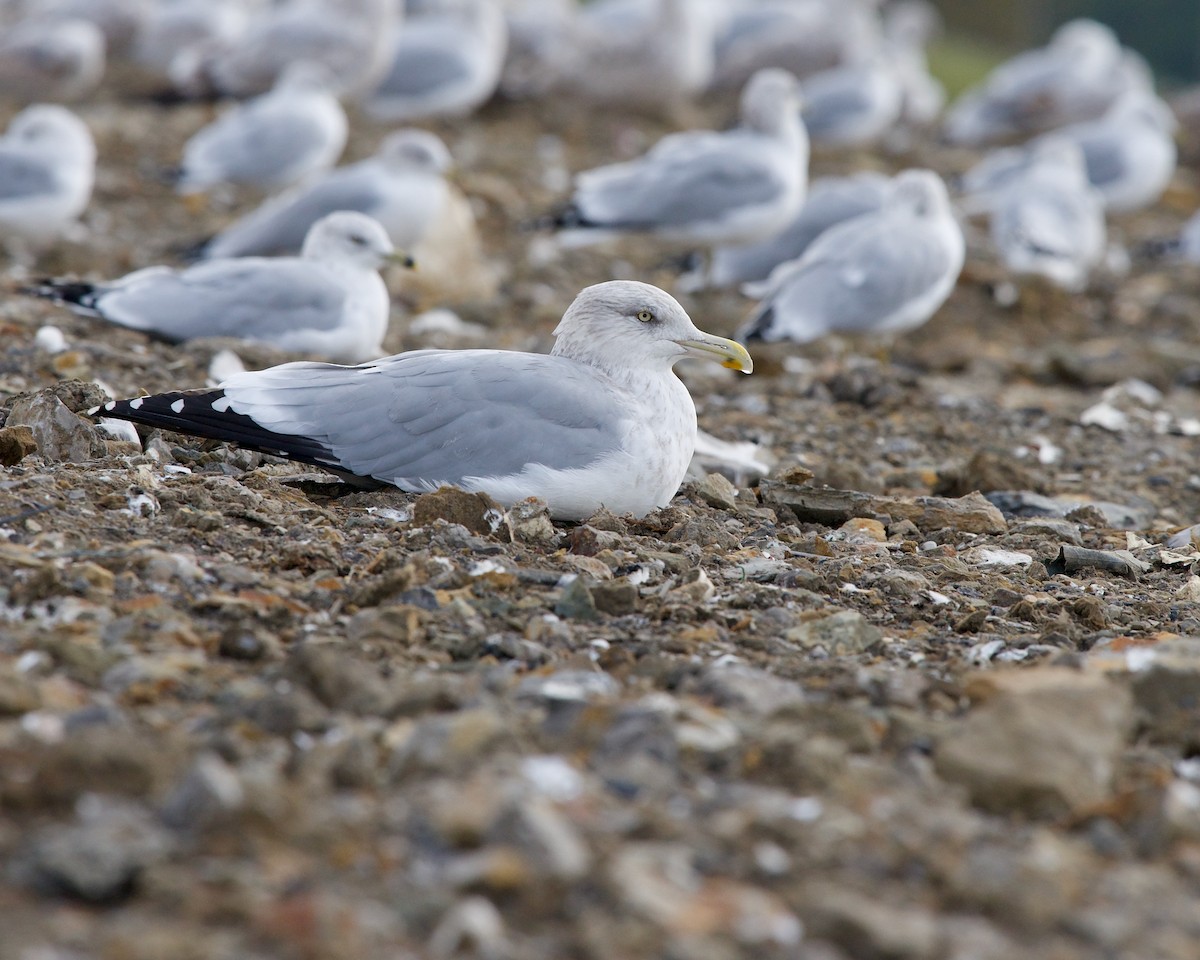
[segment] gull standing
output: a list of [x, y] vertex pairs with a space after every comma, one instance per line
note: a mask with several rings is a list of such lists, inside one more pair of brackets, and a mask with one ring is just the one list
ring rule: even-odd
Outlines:
[[339, 210], [355, 210], [369, 215], [381, 223], [397, 247], [410, 249], [417, 245], [443, 210], [449, 188], [443, 176], [453, 162], [442, 140], [423, 130], [403, 129], [387, 135], [375, 155], [358, 163], [334, 169], [309, 184], [301, 185], [271, 199], [218, 234], [203, 246], [200, 257], [207, 259], [294, 253], [299, 249], [311, 225], [324, 215]]
[[94, 23], [80, 19], [63, 20], [34, 17], [0, 33], [0, 96], [24, 101], [35, 100], [65, 101], [78, 99], [94, 91], [102, 79], [106, 64], [106, 45], [103, 33]]
[[351, 478], [369, 478], [411, 491], [433, 490], [444, 483], [487, 493], [506, 506], [535, 495], [547, 502], [554, 517], [579, 521], [601, 508], [638, 517], [671, 501], [687, 471], [696, 444], [696, 412], [689, 392], [671, 369], [678, 360], [693, 354], [749, 374], [753, 362], [740, 344], [698, 331], [679, 303], [659, 288], [632, 281], [612, 281], [585, 288], [569, 307], [555, 331], [556, 342], [550, 355], [491, 350], [419, 350], [352, 367], [315, 363], [293, 363], [232, 376], [214, 390], [174, 392], [105, 404], [91, 413], [209, 437], [320, 466]]
[[364, 102], [364, 108], [371, 117], [379, 121], [404, 122], [426, 118], [469, 114], [486, 102], [495, 92], [504, 63], [507, 37], [507, 24], [499, 0], [458, 0], [446, 10], [407, 20], [393, 46], [391, 67], [381, 82]]
[[805, 343], [831, 333], [899, 333], [922, 325], [948, 299], [963, 265], [965, 250], [963, 234], [953, 214], [943, 181], [930, 170], [908, 170], [895, 177], [890, 195], [878, 213], [863, 215], [834, 226], [820, 236], [798, 260], [779, 266], [768, 280], [768, 293], [740, 334], [740, 340], [786, 340]]
[[215, 260], [180, 271], [164, 266], [148, 267], [111, 282], [98, 284], [52, 279], [23, 291], [63, 304], [76, 313], [177, 342], [203, 337], [234, 337], [290, 351], [313, 353], [350, 363], [380, 356], [391, 302], [378, 268], [391, 261], [412, 262], [396, 251], [382, 226], [363, 214], [345, 211], [326, 216], [311, 228], [299, 258]]
[[184, 147], [178, 191], [185, 194], [203, 192], [220, 183], [244, 184], [265, 189], [281, 189], [332, 167], [345, 146], [348, 130], [347, 118], [341, 105], [331, 91], [332, 75], [321, 63], [301, 61], [289, 65], [270, 92], [236, 107], [193, 135]]
[[90, 202], [95, 174], [96, 148], [87, 125], [64, 106], [42, 104], [28, 107], [14, 117], [0, 142], [0, 232], [36, 242], [45, 242], [69, 231]]
[[750, 242], [770, 236], [785, 227], [801, 207], [807, 182], [808, 140], [798, 112], [798, 84], [786, 71], [771, 69], [755, 74], [742, 93], [739, 126], [727, 132], [693, 131], [666, 136], [641, 158], [578, 173], [574, 195], [556, 223], [567, 230], [567, 242], [587, 242], [629, 233], [643, 233], [670, 241], [709, 244]]

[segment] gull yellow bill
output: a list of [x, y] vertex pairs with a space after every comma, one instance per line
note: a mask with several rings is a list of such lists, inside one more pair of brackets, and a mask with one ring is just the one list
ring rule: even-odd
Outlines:
[[695, 339], [679, 340], [675, 342], [693, 355], [718, 360], [722, 366], [749, 374], [753, 371], [753, 360], [745, 348], [735, 341], [711, 335], [704, 335]]

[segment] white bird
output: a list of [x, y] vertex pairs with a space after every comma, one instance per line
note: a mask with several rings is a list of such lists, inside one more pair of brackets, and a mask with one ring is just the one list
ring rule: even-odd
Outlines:
[[556, 53], [565, 43], [578, 6], [574, 0], [504, 0], [508, 40], [506, 54], [499, 87], [502, 94], [511, 99], [524, 99], [543, 95], [548, 92], [557, 80], [555, 67]]
[[716, 35], [714, 87], [726, 89], [739, 87], [757, 70], [769, 67], [784, 69], [801, 78], [832, 68], [878, 48], [880, 27], [873, 3], [860, 0], [740, 0], [729, 5]]
[[921, 326], [945, 302], [954, 287], [964, 261], [965, 243], [942, 180], [930, 170], [908, 170], [894, 178], [891, 194], [878, 212], [865, 214], [846, 221], [822, 233], [799, 259], [779, 266], [769, 279], [767, 294], [739, 335], [739, 339], [808, 342], [830, 333], [887, 334], [903, 332]]
[[887, 51], [881, 49], [868, 56], [810, 76], [801, 83], [801, 116], [812, 143], [833, 147], [863, 147], [879, 141], [900, 119], [904, 104], [904, 91], [898, 72]]
[[271, 88], [285, 68], [297, 59], [323, 63], [335, 76], [335, 92], [341, 97], [358, 97], [372, 90], [387, 69], [393, 40], [401, 19], [402, 0], [293, 0], [256, 16], [244, 33], [231, 43], [187, 48], [171, 65], [172, 82], [186, 95], [220, 94], [243, 97], [262, 93]]
[[1031, 134], [1099, 116], [1128, 91], [1152, 89], [1149, 69], [1137, 55], [1123, 49], [1111, 29], [1093, 20], [1079, 19], [1066, 23], [1057, 30], [1046, 47], [1026, 51], [995, 68], [982, 85], [966, 92], [950, 107], [942, 130], [952, 143], [980, 145]]
[[710, 0], [653, 0], [649, 3], [631, 3], [624, 0], [586, 4], [572, 20], [565, 36], [557, 38], [551, 54], [556, 77], [555, 89], [591, 102], [637, 108], [670, 108], [687, 101], [708, 87], [713, 74], [715, 15]]
[[992, 201], [990, 227], [992, 241], [1007, 268], [1015, 274], [1042, 276], [1069, 292], [1079, 292], [1085, 288], [1090, 271], [1101, 263], [1107, 246], [1103, 196], [1089, 183], [1082, 150], [1070, 140], [1051, 140], [1036, 147], [1028, 165], [1001, 188]]
[[339, 210], [355, 210], [367, 214], [382, 223], [397, 248], [413, 249], [442, 212], [449, 191], [444, 176], [453, 161], [442, 140], [423, 130], [401, 129], [386, 136], [375, 155], [357, 163], [332, 170], [308, 184], [303, 184], [264, 202], [260, 207], [238, 220], [204, 244], [199, 254], [206, 259], [293, 253], [299, 249], [310, 226], [323, 215]]
[[246, 0], [206, 0], [202, 4], [190, 0], [167, 0], [155, 6], [142, 24], [135, 39], [131, 54], [135, 62], [166, 75], [173, 62], [188, 48], [213, 49], [230, 46], [246, 29], [250, 21], [251, 8], [260, 5], [261, 0], [251, 3]]
[[0, 232], [36, 242], [48, 241], [68, 231], [87, 207], [90, 200], [95, 176], [96, 148], [88, 126], [64, 106], [42, 104], [28, 107], [14, 117], [0, 142]]
[[[779, 264], [799, 258], [818, 237], [834, 225], [880, 208], [891, 191], [891, 180], [884, 175], [872, 172], [862, 172], [851, 176], [819, 178], [812, 183], [800, 211], [791, 223], [778, 234], [757, 243], [714, 248], [705, 276], [687, 280], [692, 289], [708, 286], [721, 288], [764, 281]], [[749, 295], [755, 295], [751, 289], [745, 289]]]
[[554, 517], [579, 521], [604, 507], [616, 513], [640, 516], [671, 501], [687, 470], [697, 439], [696, 413], [690, 393], [671, 369], [677, 361], [692, 354], [749, 373], [753, 363], [741, 345], [699, 331], [676, 300], [655, 287], [631, 281], [611, 281], [584, 289], [562, 316], [551, 355], [495, 350], [424, 350], [406, 353], [354, 367], [299, 362], [232, 376], [214, 390], [176, 392], [108, 403], [90, 413], [217, 439], [316, 465], [352, 478], [368, 478], [412, 491], [432, 490], [443, 484], [487, 493], [506, 506], [535, 495], [547, 502]]
[[460, 0], [444, 12], [408, 19], [394, 42], [390, 69], [364, 103], [364, 109], [374, 120], [404, 122], [432, 117], [468, 115], [486, 102], [496, 90], [504, 63], [507, 38], [507, 24], [498, 0]]
[[106, 284], [50, 279], [22, 291], [66, 305], [73, 312], [176, 342], [205, 337], [233, 337], [290, 351], [312, 353], [351, 363], [380, 356], [391, 302], [378, 268], [396, 260], [412, 265], [406, 255], [397, 253], [382, 226], [363, 214], [346, 211], [329, 214], [311, 227], [299, 258], [245, 258], [205, 262], [180, 271], [164, 266], [148, 267]]
[[0, 33], [0, 96], [25, 101], [67, 101], [76, 100], [94, 91], [103, 77], [106, 65], [106, 42], [100, 29], [89, 21], [77, 19], [30, 18]]
[[300, 60], [288, 67], [272, 90], [229, 111], [191, 137], [185, 144], [177, 190], [185, 194], [203, 192], [220, 183], [244, 184], [264, 189], [280, 189], [330, 169], [345, 147], [349, 126], [342, 106], [331, 91], [332, 77], [323, 64]]
[[151, 12], [154, 0], [40, 0], [35, 7], [36, 15], [59, 20], [85, 20], [95, 25], [103, 34], [107, 50], [112, 54], [123, 54], [129, 47]]
[[567, 209], [558, 219], [568, 242], [587, 242], [625, 233], [643, 233], [670, 241], [708, 244], [750, 242], [768, 237], [784, 228], [800, 208], [807, 183], [808, 141], [798, 111], [798, 86], [792, 75], [780, 70], [764, 70], [754, 76], [741, 95], [740, 126], [726, 132], [690, 131], [666, 136], [641, 158], [582, 172], [576, 176], [575, 189]]

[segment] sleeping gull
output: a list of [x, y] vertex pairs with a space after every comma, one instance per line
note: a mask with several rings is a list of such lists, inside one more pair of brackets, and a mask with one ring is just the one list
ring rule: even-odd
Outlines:
[[641, 158], [580, 172], [570, 204], [555, 222], [566, 231], [563, 240], [569, 243], [591, 242], [626, 233], [643, 233], [671, 241], [711, 244], [749, 242], [768, 237], [788, 224], [802, 203], [807, 180], [808, 140], [798, 114], [798, 85], [790, 73], [775, 69], [760, 71], [749, 81], [741, 97], [739, 126], [726, 132], [690, 131], [666, 136]]
[[106, 46], [103, 32], [91, 22], [79, 19], [61, 20], [34, 17], [0, 33], [0, 96], [24, 101], [37, 100], [65, 101], [78, 99], [94, 91], [102, 79], [106, 64]]
[[157, 4], [139, 28], [131, 53], [132, 59], [143, 66], [166, 74], [175, 58], [189, 47], [204, 46], [214, 49], [232, 44], [244, 31], [249, 23], [250, 15], [245, 0], [207, 0], [203, 4], [190, 0], [171, 0]]
[[808, 342], [830, 333], [894, 333], [912, 329], [924, 323], [947, 299], [963, 266], [965, 247], [962, 231], [955, 219], [944, 184], [934, 172], [909, 169], [894, 178], [891, 193], [880, 210], [845, 221], [822, 234], [798, 260], [779, 266], [767, 282], [767, 295], [740, 334], [740, 339]]
[[1122, 49], [1113, 31], [1094, 20], [1077, 19], [1060, 26], [1046, 47], [1026, 51], [995, 68], [981, 86], [967, 91], [951, 107], [945, 119], [944, 134], [951, 143], [981, 145], [1030, 134], [1099, 116], [1128, 91], [1153, 87], [1147, 66], [1136, 54]]
[[339, 210], [357, 210], [380, 221], [397, 247], [411, 249], [423, 238], [443, 209], [448, 191], [443, 175], [453, 163], [447, 148], [436, 136], [423, 130], [405, 129], [392, 132], [384, 139], [375, 155], [357, 163], [332, 170], [307, 184], [303, 184], [267, 201], [204, 244], [199, 255], [204, 259], [287, 254], [298, 251], [311, 225], [324, 215]]
[[833, 147], [864, 147], [879, 140], [899, 121], [904, 104], [904, 93], [897, 70], [888, 51], [880, 49], [853, 61], [813, 75], [802, 82], [802, 118], [812, 143]]
[[45, 242], [68, 231], [87, 206], [90, 199], [95, 175], [96, 151], [93, 139], [87, 125], [64, 106], [43, 104], [28, 107], [15, 116], [0, 141], [0, 231], [38, 242]]
[[823, 177], [813, 182], [798, 214], [784, 230], [768, 239], [751, 244], [721, 246], [714, 249], [707, 270], [697, 276], [685, 278], [691, 289], [710, 287], [722, 288], [765, 280], [777, 265], [800, 257], [815, 240], [830, 227], [857, 216], [879, 210], [890, 190], [890, 178], [876, 172], [861, 172], [847, 177]]
[[364, 103], [365, 112], [375, 120], [403, 122], [434, 117], [467, 115], [491, 98], [498, 84], [505, 57], [507, 25], [499, 0], [458, 0], [444, 11], [408, 19], [394, 42], [390, 69]]
[[148, 267], [109, 283], [96, 284], [64, 280], [49, 280], [23, 291], [67, 305], [72, 311], [172, 341], [181, 341], [204, 337], [234, 337], [291, 351], [313, 353], [352, 363], [380, 356], [391, 302], [378, 270], [386, 262], [408, 259], [395, 251], [381, 225], [362, 214], [345, 211], [328, 215], [311, 227], [300, 258], [216, 260], [178, 271], [164, 266]]
[[584, 5], [568, 23], [566, 30], [549, 44], [549, 61], [557, 77], [554, 88], [592, 102], [629, 107], [671, 108], [704, 91], [713, 77], [715, 13], [712, 0], [651, 0], [642, 3], [629, 0], [604, 0]]
[[279, 189], [331, 168], [345, 146], [348, 130], [346, 114], [330, 90], [332, 76], [321, 63], [299, 61], [290, 65], [270, 92], [234, 108], [192, 136], [184, 146], [178, 192], [186, 194], [202, 192], [220, 183], [244, 184], [266, 189]]
[[372, 89], [386, 71], [393, 39], [401, 21], [401, 0], [294, 0], [265, 10], [254, 19], [243, 34], [230, 43], [188, 48], [171, 64], [171, 77], [177, 88], [186, 95], [222, 94], [241, 97], [262, 93], [271, 88], [288, 64], [300, 59], [322, 62], [335, 77], [335, 92], [340, 96], [360, 96]]
[[669, 502], [685, 476], [696, 442], [696, 415], [691, 396], [671, 368], [686, 355], [702, 356], [749, 374], [752, 360], [740, 344], [699, 331], [676, 300], [656, 287], [633, 281], [609, 281], [584, 289], [563, 315], [551, 355], [491, 350], [418, 350], [351, 367], [317, 363], [292, 363], [230, 377], [214, 390], [174, 392], [105, 404], [90, 413], [213, 438], [316, 465], [353, 478], [369, 478], [410, 491], [430, 491], [444, 484], [487, 493], [506, 506], [533, 495], [544, 499], [557, 519], [580, 520], [605, 507], [617, 514], [642, 515]]
[[152, 0], [41, 0], [35, 7], [37, 14], [61, 21], [69, 19], [85, 20], [95, 25], [103, 34], [108, 52], [121, 55], [130, 45], [151, 11]]

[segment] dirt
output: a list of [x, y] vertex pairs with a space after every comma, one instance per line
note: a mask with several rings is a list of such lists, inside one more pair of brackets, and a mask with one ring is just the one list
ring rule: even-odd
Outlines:
[[[1142, 263], [1073, 297], [1031, 285], [1006, 309], [991, 294], [1001, 275], [975, 233], [967, 270], [949, 302], [927, 326], [890, 347], [860, 343], [758, 349], [753, 377], [683, 365], [704, 429], [724, 440], [757, 442], [776, 464], [765, 482], [697, 476], [668, 507], [640, 520], [601, 514], [582, 525], [552, 523], [535, 503], [504, 511], [477, 496], [352, 491], [319, 472], [169, 433], [115, 440], [75, 414], [101, 397], [204, 384], [217, 344], [166, 345], [9, 293], [0, 311], [0, 865], [0, 958], [51, 958], [756, 958], [973, 960], [1196, 957], [1200, 919], [1200, 556], [1185, 529], [1199, 520], [1200, 276], [1194, 267]], [[544, 178], [537, 137], [561, 136], [571, 171], [641, 149], [668, 128], [662, 121], [523, 104], [493, 104], [474, 120], [441, 126], [478, 219], [495, 293], [391, 275], [397, 304], [388, 348], [489, 345], [546, 350], [556, 318], [581, 286], [620, 275], [672, 286], [664, 251], [642, 242], [545, 258], [537, 236], [517, 229], [562, 197]], [[164, 260], [258, 200], [240, 193], [190, 213], [156, 177], [211, 108], [151, 105], [132, 86], [80, 109], [99, 139], [101, 168], [86, 239], [46, 250], [31, 270], [8, 263], [6, 286], [41, 273], [101, 278]], [[1194, 171], [1183, 169], [1160, 207], [1114, 224], [1128, 245], [1175, 229], [1196, 200]], [[902, 154], [817, 155], [816, 173], [925, 164], [953, 173], [971, 158], [926, 147]], [[730, 334], [751, 306], [734, 292], [680, 296], [701, 328]], [[412, 334], [410, 316], [443, 305], [478, 327]], [[370, 154], [383, 130], [355, 117], [350, 159]], [[34, 340], [46, 323], [62, 329], [67, 349], [51, 354]], [[687, 121], [725, 123], [732, 104], [712, 103]], [[251, 367], [292, 358], [237, 347]]]

